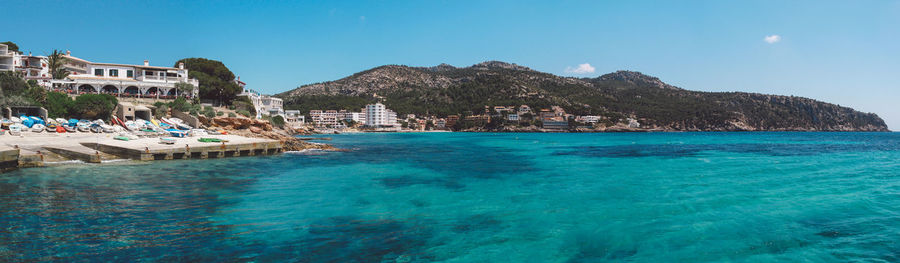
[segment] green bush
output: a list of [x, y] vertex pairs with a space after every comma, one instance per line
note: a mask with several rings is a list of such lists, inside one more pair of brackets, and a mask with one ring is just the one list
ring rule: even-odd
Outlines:
[[244, 96], [239, 96], [232, 102], [234, 107], [235, 112], [236, 111], [243, 110], [249, 111], [250, 115], [256, 115], [256, 109], [254, 108], [252, 103], [248, 97]]
[[29, 87], [26, 83], [16, 72], [10, 71], [0, 72], [0, 91], [2, 91], [1, 95], [9, 96], [22, 94]]
[[20, 96], [14, 96], [0, 96], [0, 107], [24, 106], [33, 106], [32, 102], [28, 99], [24, 97]]
[[251, 117], [251, 113], [249, 111], [245, 110], [239, 110], [235, 112], [238, 112], [236, 113], [242, 115], [246, 117]]
[[230, 112], [229, 114], [228, 112], [228, 117], [237, 117], [237, 116], [234, 112]]
[[223, 116], [224, 114], [224, 112], [220, 111], [218, 113], [217, 111], [215, 115], [218, 116]]
[[203, 114], [204, 116], [208, 118], [212, 118], [216, 116], [215, 113], [215, 111], [209, 110], [208, 111], [204, 111]]
[[186, 99], [182, 97], [178, 97], [173, 101], [169, 103], [169, 106], [173, 109], [183, 112], [189, 112], [192, 107], [192, 106]]
[[24, 91], [22, 95], [27, 98], [31, 100], [35, 105], [44, 105], [47, 101], [47, 93], [48, 93], [45, 88], [39, 87], [35, 87], [33, 88], [29, 88]]
[[274, 126], [279, 127], [284, 127], [285, 123], [285, 121], [283, 117], [279, 115], [272, 117], [271, 121]]
[[46, 98], [46, 102], [42, 105], [48, 112], [48, 116], [52, 118], [68, 118], [73, 114], [70, 112], [74, 104], [74, 102], [67, 94], [58, 92], [49, 92]]
[[118, 102], [114, 96], [107, 94], [84, 94], [77, 97], [76, 98], [71, 109], [71, 115], [73, 115], [83, 119], [109, 119]]
[[169, 106], [164, 104], [157, 107], [155, 113], [154, 111], [154, 115], [159, 117], [163, 117], [167, 116], [169, 107], [167, 107]]

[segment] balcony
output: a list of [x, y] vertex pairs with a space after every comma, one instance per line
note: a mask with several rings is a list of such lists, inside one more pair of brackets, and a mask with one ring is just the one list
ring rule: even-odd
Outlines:
[[12, 64], [0, 64], [0, 70], [12, 70], [14, 69], [14, 65]]

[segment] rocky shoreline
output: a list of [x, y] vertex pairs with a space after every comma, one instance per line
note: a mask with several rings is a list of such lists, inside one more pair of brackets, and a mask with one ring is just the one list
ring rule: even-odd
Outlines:
[[281, 142], [284, 151], [299, 151], [311, 149], [330, 151], [346, 151], [343, 149], [337, 148], [329, 144], [307, 142], [295, 137], [297, 135], [311, 135], [312, 133], [302, 129], [298, 129], [280, 128], [275, 126], [268, 121], [264, 120], [234, 117], [221, 117], [207, 118], [201, 115], [198, 119], [203, 125], [210, 129], [218, 129], [223, 130], [230, 134], [254, 138], [261, 138], [277, 140]]
[[505, 127], [498, 129], [493, 129], [473, 128], [464, 130], [461, 132], [512, 132], [535, 133], [608, 133], [631, 132], [891, 132], [890, 130], [877, 128], [867, 129], [853, 129], [849, 128], [841, 129], [830, 129], [822, 130], [810, 128], [796, 128], [774, 129], [767, 130], [763, 129], [742, 129], [738, 128], [730, 129], [713, 129], [709, 130], [693, 129], [654, 128], [636, 128], [621, 126], [615, 126], [600, 128], [579, 128], [563, 130], [557, 129], [546, 129], [534, 126], [527, 127]]

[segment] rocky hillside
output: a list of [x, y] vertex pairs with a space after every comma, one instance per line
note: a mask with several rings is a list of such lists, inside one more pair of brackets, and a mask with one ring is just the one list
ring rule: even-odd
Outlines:
[[535, 108], [547, 108], [552, 105], [562, 106], [567, 112], [579, 115], [600, 115], [606, 117], [606, 125], [622, 124], [628, 117], [640, 120], [643, 129], [682, 131], [792, 130], [813, 131], [886, 131], [887, 127], [882, 119], [871, 113], [862, 113], [846, 107], [799, 97], [736, 92], [700, 92], [687, 90], [667, 84], [657, 78], [632, 71], [619, 71], [594, 78], [579, 78], [563, 77], [536, 71], [519, 65], [495, 61], [490, 61], [467, 67], [460, 68], [445, 64], [433, 67], [414, 67], [390, 65], [370, 69], [339, 80], [306, 85], [278, 95], [285, 100], [286, 108], [307, 112], [312, 109], [337, 109], [358, 110], [366, 104], [382, 98], [387, 106], [399, 113], [430, 114], [441, 116], [481, 112], [485, 105], [529, 105]]

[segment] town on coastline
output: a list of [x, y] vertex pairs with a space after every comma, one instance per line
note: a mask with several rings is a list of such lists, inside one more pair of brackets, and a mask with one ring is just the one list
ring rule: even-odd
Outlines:
[[246, 83], [235, 77], [221, 62], [198, 58], [181, 59], [172, 67], [150, 65], [147, 59], [141, 64], [129, 64], [97, 62], [75, 56], [69, 51], [57, 51], [44, 56], [22, 53], [13, 42], [0, 43], [0, 125], [0, 171], [24, 167], [41, 166], [75, 160], [96, 163], [117, 159], [158, 160], [263, 155], [293, 150], [316, 149], [333, 150], [328, 145], [303, 141], [296, 138], [295, 119], [288, 126], [279, 99], [243, 91]]
[[[310, 123], [306, 126], [315, 129], [328, 129], [336, 131], [355, 131], [359, 132], [374, 131], [521, 131], [559, 132], [578, 130], [585, 131], [592, 130], [605, 117], [593, 115], [584, 115], [578, 116], [566, 113], [562, 107], [552, 106], [548, 109], [540, 109], [536, 111], [527, 105], [514, 106], [484, 106], [484, 111], [479, 113], [468, 112], [462, 117], [456, 114], [440, 117], [434, 115], [426, 116], [418, 116], [414, 114], [406, 114], [399, 117], [397, 113], [388, 109], [381, 102], [373, 104], [369, 104], [358, 112], [353, 112], [345, 110], [313, 110], [309, 111]], [[288, 120], [300, 124], [306, 124], [304, 115], [295, 109], [285, 111]], [[624, 130], [641, 128], [638, 120], [627, 118], [628, 124], [619, 128]]]

